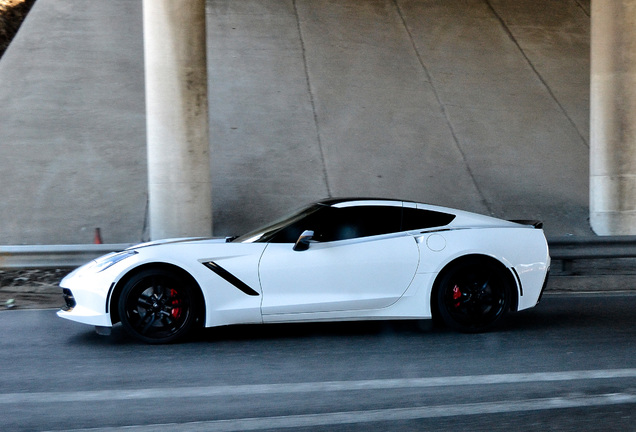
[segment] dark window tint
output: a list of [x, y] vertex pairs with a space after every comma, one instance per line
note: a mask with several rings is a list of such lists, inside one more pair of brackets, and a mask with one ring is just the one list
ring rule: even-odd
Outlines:
[[400, 220], [401, 208], [389, 206], [358, 206], [360, 207], [331, 208], [327, 218], [324, 219], [323, 224], [320, 228], [318, 241], [334, 241], [385, 234], [400, 231]]
[[279, 232], [271, 241], [277, 243], [294, 243], [305, 229], [314, 231], [314, 239], [318, 241], [334, 241], [398, 232], [400, 229], [401, 207], [383, 206], [357, 206], [343, 208], [325, 207], [303, 219], [292, 224]]
[[456, 216], [450, 214], [414, 208], [403, 208], [402, 227], [402, 231], [406, 231], [419, 229], [423, 229], [448, 225]]

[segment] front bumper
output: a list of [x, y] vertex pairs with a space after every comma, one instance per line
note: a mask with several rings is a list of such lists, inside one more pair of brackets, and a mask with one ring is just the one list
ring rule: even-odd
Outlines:
[[103, 327], [111, 327], [112, 323], [109, 314], [105, 313], [100, 313], [82, 306], [77, 306], [71, 311], [61, 310], [57, 312], [57, 315], [62, 318], [81, 323]]
[[66, 305], [63, 309], [57, 312], [58, 316], [65, 319], [91, 325], [108, 327], [112, 326], [110, 315], [107, 310], [107, 299], [109, 290], [111, 285], [107, 275], [103, 273], [88, 273], [82, 274], [76, 273], [72, 273], [61, 281], [60, 285]]
[[65, 302], [65, 306], [62, 310], [67, 312], [71, 312], [75, 307], [76, 306], [76, 302], [74, 297], [70, 289], [66, 288], [63, 288], [63, 294], [62, 294]]

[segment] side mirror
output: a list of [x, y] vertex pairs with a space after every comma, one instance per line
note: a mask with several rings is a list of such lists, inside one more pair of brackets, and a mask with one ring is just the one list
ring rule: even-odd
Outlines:
[[310, 242], [314, 235], [314, 231], [308, 230], [306, 230], [302, 232], [295, 244], [293, 248], [294, 251], [304, 251], [308, 249], [309, 247]]

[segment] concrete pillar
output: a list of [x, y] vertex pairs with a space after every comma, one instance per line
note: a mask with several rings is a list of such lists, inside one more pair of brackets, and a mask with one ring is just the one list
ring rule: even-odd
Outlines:
[[591, 97], [590, 116], [590, 222], [593, 230], [599, 235], [636, 235], [636, 0], [592, 0], [591, 27]]
[[210, 236], [212, 231], [212, 219], [207, 90], [205, 6], [205, 0], [144, 0], [143, 5], [147, 130], [147, 139], [150, 237], [154, 239], [189, 236]]

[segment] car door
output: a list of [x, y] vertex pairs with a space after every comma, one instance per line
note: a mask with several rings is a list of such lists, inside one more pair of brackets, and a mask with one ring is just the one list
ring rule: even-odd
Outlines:
[[[287, 232], [268, 244], [262, 256], [259, 267], [259, 274], [263, 296], [261, 309], [264, 321], [276, 315], [371, 310], [389, 306], [399, 299], [409, 286], [415, 275], [419, 260], [419, 248], [413, 237], [400, 232], [401, 207], [389, 206], [358, 206], [339, 209], [328, 207], [299, 222]], [[314, 230], [314, 241], [307, 250], [294, 250], [294, 241], [303, 230]]]

